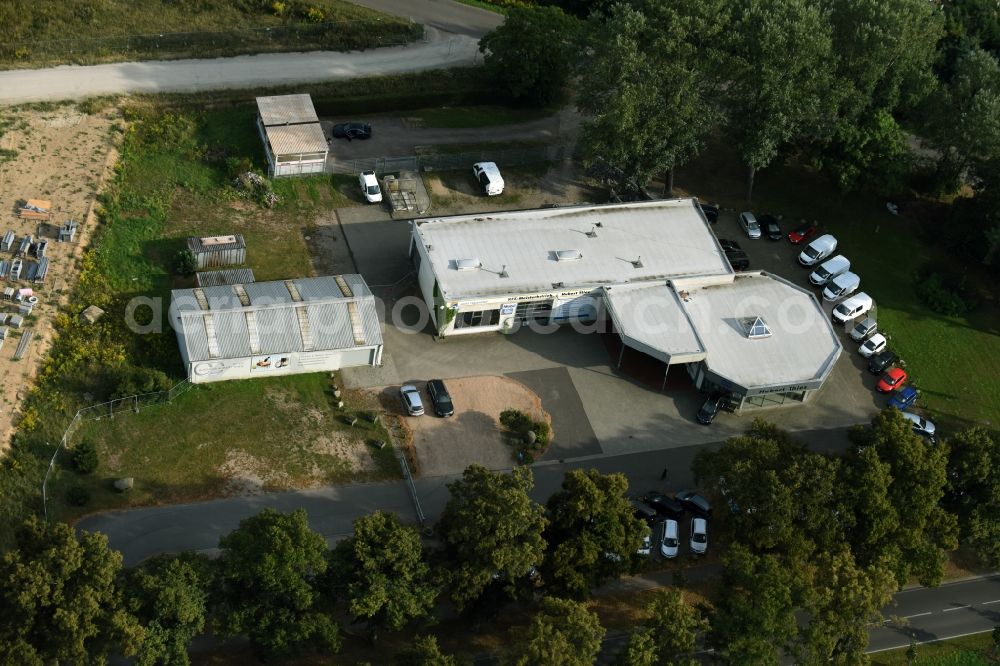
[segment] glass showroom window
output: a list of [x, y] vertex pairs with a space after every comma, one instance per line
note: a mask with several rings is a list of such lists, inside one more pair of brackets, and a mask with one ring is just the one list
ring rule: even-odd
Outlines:
[[495, 326], [499, 324], [500, 314], [499, 308], [491, 310], [477, 311], [459, 313], [455, 322], [455, 328], [465, 328], [476, 327]]

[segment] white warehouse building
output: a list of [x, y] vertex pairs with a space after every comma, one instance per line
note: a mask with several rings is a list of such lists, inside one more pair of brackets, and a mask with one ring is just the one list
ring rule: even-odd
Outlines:
[[410, 251], [423, 297], [440, 337], [485, 332], [509, 332], [524, 324], [596, 323], [595, 330], [611, 328], [620, 338], [622, 354], [627, 346], [663, 364], [664, 382], [671, 367], [680, 364], [700, 390], [729, 395], [736, 408], [805, 401], [826, 380], [843, 348], [815, 296], [777, 277], [760, 272], [736, 274], [732, 268], [695, 199], [675, 199], [622, 204], [591, 205], [422, 219], [412, 221]]
[[258, 109], [256, 121], [267, 159], [270, 177], [278, 177], [321, 173], [325, 171], [329, 147], [309, 94], [288, 95], [260, 97], [256, 98]]
[[336, 370], [345, 367], [381, 364], [383, 340], [374, 297], [360, 275], [343, 275], [174, 290], [171, 296], [170, 320], [175, 329], [182, 359], [191, 382], [200, 383], [246, 378]]

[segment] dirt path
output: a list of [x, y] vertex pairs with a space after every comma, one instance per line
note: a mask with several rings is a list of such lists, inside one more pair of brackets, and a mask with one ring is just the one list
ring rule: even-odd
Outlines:
[[[0, 235], [11, 229], [19, 242], [26, 235], [49, 240], [46, 253], [50, 266], [45, 285], [3, 280], [1, 287], [32, 287], [40, 300], [22, 331], [32, 330], [34, 335], [25, 358], [13, 361], [19, 333], [14, 331], [0, 350], [0, 448], [8, 447], [20, 406], [52, 344], [54, 318], [60, 308], [68, 305], [69, 292], [77, 277], [80, 258], [96, 225], [94, 210], [97, 194], [113, 168], [117, 155], [112, 127], [116, 120], [113, 114], [85, 115], [68, 105], [58, 109], [45, 111], [22, 110], [0, 114], [3, 127], [0, 148], [11, 151], [9, 159], [0, 159]], [[51, 200], [55, 213], [50, 223], [19, 219], [16, 214], [18, 202], [28, 198]], [[80, 225], [73, 243], [56, 243], [57, 227], [67, 219], [75, 219]], [[18, 308], [11, 301], [0, 301], [0, 312], [15, 314]], [[13, 255], [6, 251], [0, 259], [10, 261]]]

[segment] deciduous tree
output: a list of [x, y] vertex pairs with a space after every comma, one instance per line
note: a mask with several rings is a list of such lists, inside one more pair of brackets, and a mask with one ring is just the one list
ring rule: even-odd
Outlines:
[[699, 636], [708, 628], [708, 624], [699, 610], [687, 604], [681, 591], [675, 588], [668, 588], [656, 595], [647, 608], [650, 618], [645, 627], [651, 632], [655, 645], [659, 663], [667, 663], [673, 666], [693, 666], [701, 662], [692, 656], [697, 648]]
[[354, 521], [354, 535], [340, 542], [332, 553], [330, 571], [333, 584], [349, 605], [349, 611], [354, 618], [367, 620], [372, 628], [382, 627], [397, 631], [413, 620], [427, 616], [433, 608], [439, 589], [431, 582], [430, 569], [425, 561], [420, 536], [414, 528], [402, 526], [394, 514], [379, 511]]
[[624, 495], [628, 487], [627, 478], [621, 474], [604, 475], [595, 470], [572, 470], [565, 475], [561, 490], [548, 499], [548, 525], [544, 534], [549, 547], [543, 568], [545, 580], [562, 593], [578, 597], [585, 596], [591, 588], [627, 572], [631, 567], [633, 556], [641, 545], [646, 526], [635, 515], [630, 502]]
[[479, 465], [472, 465], [463, 472], [462, 478], [449, 484], [450, 497], [438, 526], [451, 576], [451, 598], [460, 609], [479, 597], [491, 583], [501, 584], [509, 594], [515, 593], [518, 582], [542, 562], [545, 546], [542, 534], [546, 524], [543, 508], [528, 496], [533, 484], [530, 469], [521, 467], [509, 473], [492, 472]]
[[305, 511], [301, 510], [286, 514], [267, 509], [255, 516], [242, 520], [237, 529], [220, 539], [220, 580], [222, 600], [221, 627], [227, 635], [246, 635], [257, 650], [267, 656], [288, 654], [310, 642], [318, 643], [331, 650], [339, 649], [338, 627], [327, 613], [315, 579], [327, 569], [326, 544], [324, 538], [309, 528]]
[[416, 636], [411, 646], [396, 655], [393, 662], [396, 666], [458, 666], [458, 661], [455, 657], [442, 653], [434, 636]]
[[136, 663], [140, 666], [155, 666], [162, 663], [176, 666], [189, 664], [188, 647], [192, 639], [204, 629], [208, 608], [208, 591], [211, 584], [212, 565], [202, 556], [187, 554], [179, 556], [159, 556], [128, 572], [126, 579], [126, 605], [144, 628], [144, 638], [138, 651]]
[[599, 652], [605, 632], [596, 615], [580, 603], [555, 597], [547, 597], [542, 602], [540, 611], [535, 615], [523, 638], [515, 647], [509, 660], [510, 664], [518, 666], [592, 666]]
[[554, 6], [535, 7], [511, 7], [503, 24], [480, 40], [480, 50], [485, 54], [485, 66], [490, 78], [503, 88], [514, 98], [541, 105], [547, 104], [558, 98], [571, 72], [577, 53], [575, 41], [579, 20]]
[[118, 580], [122, 565], [122, 554], [108, 549], [107, 537], [102, 534], [83, 532], [78, 536], [69, 525], [61, 523], [48, 524], [33, 516], [17, 530], [14, 548], [5, 553], [0, 561], [0, 662], [7, 664], [103, 663], [111, 649], [126, 655], [132, 655], [142, 638], [142, 631], [135, 619], [124, 610]]
[[956, 434], [948, 440], [950, 454], [945, 504], [958, 515], [962, 540], [972, 546], [983, 560], [991, 567], [1000, 568], [1000, 444], [985, 428], [975, 427]]

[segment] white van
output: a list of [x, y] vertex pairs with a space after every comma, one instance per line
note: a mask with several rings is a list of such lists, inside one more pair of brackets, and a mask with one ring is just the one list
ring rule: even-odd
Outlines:
[[823, 299], [827, 301], [835, 301], [847, 296], [856, 291], [860, 284], [860, 277], [855, 273], [848, 271], [831, 279], [823, 291]]
[[801, 264], [805, 266], [812, 266], [822, 261], [831, 255], [837, 249], [837, 240], [832, 234], [825, 234], [811, 242], [800, 254], [798, 259]]
[[870, 311], [873, 306], [873, 300], [867, 293], [862, 292], [847, 299], [835, 307], [831, 313], [831, 317], [834, 323], [843, 324], [853, 320]]
[[473, 165], [473, 171], [474, 175], [482, 187], [487, 196], [494, 196], [502, 194], [504, 187], [504, 181], [497, 166], [494, 162], [480, 162]]
[[808, 278], [812, 284], [818, 286], [823, 286], [831, 279], [846, 272], [850, 269], [850, 261], [843, 255], [838, 255], [822, 263]]

